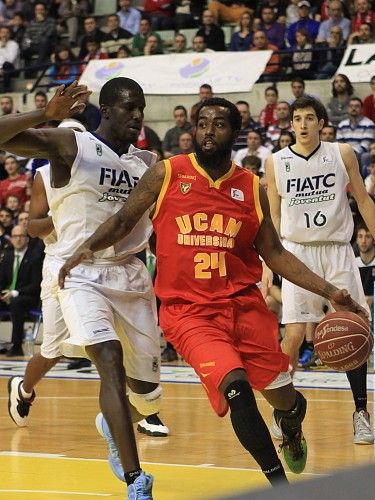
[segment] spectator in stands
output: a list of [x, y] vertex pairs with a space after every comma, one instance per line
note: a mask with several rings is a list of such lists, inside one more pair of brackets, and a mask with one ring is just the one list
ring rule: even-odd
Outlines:
[[86, 17], [89, 13], [89, 4], [88, 0], [59, 0], [59, 5], [57, 10], [59, 21], [60, 27], [66, 28], [68, 33], [68, 39], [70, 46], [76, 46], [79, 26], [79, 19]]
[[298, 8], [297, 3], [298, 5], [299, 0], [291, 0], [286, 10], [286, 26], [288, 27], [299, 20]]
[[17, 12], [13, 17], [10, 22], [9, 25], [11, 27], [12, 35], [12, 39], [16, 42], [17, 42], [20, 47], [22, 47], [23, 39], [26, 27], [25, 24], [25, 20], [24, 16], [22, 12]]
[[189, 132], [184, 132], [179, 136], [178, 149], [177, 154], [188, 154], [194, 152], [193, 139], [193, 135]]
[[163, 54], [163, 48], [160, 48], [159, 42], [159, 38], [154, 34], [150, 34], [147, 38], [144, 50], [144, 55], [148, 56], [152, 55]]
[[331, 35], [330, 31], [332, 27], [339, 26], [342, 30], [344, 40], [348, 39], [351, 29], [351, 25], [350, 20], [344, 17], [343, 12], [342, 5], [340, 0], [331, 0], [328, 7], [329, 18], [321, 23], [319, 29], [318, 35], [316, 39], [316, 43], [328, 42], [329, 38]]
[[20, 166], [15, 156], [11, 155], [6, 155], [4, 167], [8, 176], [6, 179], [0, 181], [0, 205], [5, 207], [6, 199], [11, 195], [15, 195], [19, 199], [20, 209], [23, 210], [25, 203], [30, 197], [30, 182], [28, 176], [20, 173]]
[[342, 74], [337, 74], [334, 79], [332, 86], [332, 96], [326, 106], [329, 120], [333, 125], [337, 127], [340, 122], [348, 117], [348, 104], [351, 96], [353, 95], [354, 89], [349, 79], [346, 75]]
[[78, 115], [74, 115], [74, 119], [81, 119], [86, 129], [91, 132], [97, 129], [98, 125], [99, 125], [101, 116], [99, 108], [88, 100], [86, 103], [86, 106], [83, 112]]
[[296, 99], [305, 95], [309, 95], [316, 98], [316, 97], [311, 94], [306, 93], [305, 90], [305, 83], [304, 79], [299, 76], [298, 76], [291, 78], [291, 89], [293, 96], [294, 97], [287, 102], [290, 106]]
[[363, 115], [375, 122], [375, 74], [373, 77], [372, 75], [370, 82], [370, 86], [372, 93], [369, 95], [365, 97], [363, 104]]
[[141, 15], [140, 11], [130, 5], [132, 4], [131, 0], [119, 0], [119, 5], [120, 9], [117, 13], [118, 17], [119, 16], [121, 28], [125, 29], [134, 35], [138, 33], [140, 28]]
[[11, 21], [15, 14], [22, 11], [24, 2], [20, 0], [3, 0], [0, 4], [0, 26], [7, 26], [11, 24]]
[[342, 30], [340, 26], [333, 26], [330, 30], [330, 36], [327, 42], [318, 43], [314, 46], [321, 49], [318, 53], [318, 73], [316, 77], [317, 80], [322, 79], [327, 79], [333, 76], [336, 72], [340, 64], [346, 48], [346, 43], [344, 39]]
[[[39, 65], [47, 62], [49, 57], [53, 50], [56, 39], [56, 23], [54, 19], [47, 16], [47, 11], [46, 6], [43, 2], [37, 1], [34, 7], [34, 17], [28, 25], [25, 31], [22, 44], [22, 57], [25, 62], [25, 67], [29, 68], [34, 65]], [[25, 73], [25, 78], [35, 77], [35, 71], [31, 70], [27, 70]]]
[[116, 56], [116, 58], [127, 58], [132, 57], [132, 53], [130, 48], [129, 47], [125, 45], [121, 45], [118, 49]]
[[285, 35], [286, 29], [285, 24], [280, 23], [276, 21], [275, 13], [271, 6], [265, 5], [261, 8], [260, 15], [260, 23], [257, 23], [256, 29], [263, 31], [266, 35], [269, 43], [275, 46], [280, 50], [284, 49], [285, 45]]
[[241, 16], [244, 12], [254, 13], [254, 1], [228, 0], [220, 0], [222, 1], [213, 0], [208, 3], [208, 8], [213, 14], [215, 23], [219, 24], [228, 23], [238, 23]]
[[280, 72], [280, 63], [281, 61], [280, 56], [277, 52], [278, 48], [268, 42], [266, 34], [262, 31], [259, 30], [254, 32], [253, 41], [253, 47], [249, 50], [253, 51], [272, 50], [273, 54], [267, 64], [265, 69], [263, 73], [258, 80], [258, 82], [267, 82], [274, 81], [275, 75]]
[[352, 33], [358, 32], [360, 27], [363, 23], [368, 23], [373, 27], [375, 23], [375, 13], [372, 9], [370, 0], [354, 0], [354, 7], [355, 11], [353, 16], [352, 14], [352, 24], [351, 29]]
[[214, 17], [210, 10], [206, 9], [203, 13], [202, 18], [202, 26], [197, 31], [196, 35], [203, 37], [207, 48], [216, 51], [224, 51], [226, 50], [224, 33], [221, 27], [215, 24]]
[[175, 27], [176, 31], [182, 29], [195, 28], [199, 26], [204, 7], [204, 3], [200, 0], [175, 0]]
[[309, 1], [305, 0], [300, 0], [297, 5], [298, 6], [299, 20], [289, 26], [287, 33], [287, 37], [290, 48], [294, 46], [296, 42], [295, 36], [297, 29], [303, 28], [308, 32], [311, 42], [314, 43], [319, 31], [319, 22], [316, 21], [310, 18], [310, 12], [311, 6]]
[[171, 52], [176, 53], [186, 53], [187, 49], [187, 40], [185, 35], [181, 33], [176, 33], [173, 42], [173, 44]]
[[276, 144], [272, 151], [272, 153], [279, 151], [284, 148], [295, 143], [295, 137], [292, 131], [284, 130], [282, 131], [281, 131], [280, 135]]
[[270, 86], [265, 89], [264, 93], [266, 104], [266, 106], [260, 111], [259, 116], [259, 121], [262, 128], [266, 130], [271, 125], [277, 122], [277, 116], [276, 109], [278, 97], [278, 89], [274, 86]]
[[162, 149], [164, 154], [164, 158], [168, 158], [179, 153], [179, 139], [182, 133], [186, 132], [190, 133], [192, 129], [192, 125], [188, 120], [187, 112], [186, 108], [182, 105], [177, 105], [173, 111], [173, 115], [175, 126], [168, 130], [167, 131], [164, 137], [162, 145]]
[[373, 26], [369, 23], [365, 23], [361, 24], [358, 31], [350, 35], [348, 40], [348, 44], [364, 44], [373, 43], [374, 41], [374, 35]]
[[17, 224], [27, 229], [29, 218], [29, 212], [24, 211], [20, 211], [18, 217]]
[[15, 108], [13, 99], [10, 95], [6, 95], [1, 97], [0, 102], [0, 107], [2, 116], [5, 115], [9, 114], [18, 113], [19, 111]]
[[192, 41], [192, 52], [202, 53], [205, 52], [213, 52], [213, 50], [208, 48], [202, 35], [195, 35]]
[[364, 181], [367, 192], [371, 195], [375, 195], [375, 156], [372, 156], [371, 159], [369, 170], [369, 175], [367, 176], [366, 177]]
[[233, 160], [237, 165], [241, 165], [242, 161], [245, 156], [254, 155], [260, 158], [262, 163], [260, 171], [264, 173], [264, 167], [265, 161], [271, 153], [269, 149], [262, 145], [262, 136], [259, 130], [254, 129], [248, 133], [247, 138], [247, 147], [239, 150], [234, 154]]
[[145, 16], [150, 20], [151, 26], [152, 31], [175, 29], [174, 16], [174, 2], [170, 0], [144, 0], [144, 4], [143, 9]]
[[56, 49], [52, 59], [53, 60], [53, 64], [48, 71], [48, 75], [50, 79], [50, 86], [58, 86], [62, 84], [66, 84], [68, 85], [74, 81], [77, 77], [78, 73], [78, 65], [75, 59], [75, 57], [69, 46], [66, 44], [60, 44]]
[[257, 3], [256, 11], [255, 15], [256, 19], [260, 19], [260, 14], [261, 10], [264, 5], [270, 6], [273, 10], [275, 18], [277, 22], [285, 24], [286, 20], [286, 9], [288, 4], [287, 0], [263, 0], [254, 3]]
[[[356, 226], [356, 243], [358, 248], [359, 254], [356, 258], [356, 262], [359, 268], [362, 283], [367, 302], [371, 310], [373, 310], [373, 304], [374, 296], [373, 298], [375, 275], [375, 242], [373, 237], [363, 221]], [[374, 182], [375, 180], [375, 169], [374, 171]], [[375, 181], [374, 186], [375, 188]]]
[[202, 84], [199, 88], [199, 101], [196, 103], [191, 107], [190, 116], [190, 122], [193, 128], [195, 125], [195, 115], [198, 108], [202, 102], [207, 100], [212, 97], [213, 97], [213, 90], [211, 85], [206, 83]]
[[278, 101], [276, 108], [276, 114], [277, 118], [276, 123], [269, 126], [266, 133], [267, 141], [272, 147], [272, 150], [277, 144], [281, 133], [285, 131], [292, 132], [289, 111], [289, 104], [285, 101]]
[[348, 113], [349, 117], [338, 124], [336, 136], [338, 142], [350, 144], [357, 155], [361, 165], [361, 155], [369, 151], [370, 142], [375, 139], [375, 126], [374, 122], [362, 114], [362, 102], [360, 98], [356, 97], [352, 97], [349, 101], [348, 108]]
[[11, 39], [11, 30], [10, 26], [0, 27], [0, 77], [2, 81], [2, 91], [7, 92], [11, 91], [11, 78], [17, 75], [15, 71], [19, 66], [20, 49], [18, 43]]
[[296, 37], [296, 44], [292, 48], [292, 64], [293, 74], [302, 78], [307, 78], [311, 77], [312, 71], [313, 54], [312, 47], [308, 32], [305, 29], [301, 28], [296, 31], [295, 39]]
[[160, 150], [162, 145], [161, 141], [159, 137], [155, 131], [151, 128], [143, 124], [136, 145], [140, 149], [144, 149], [153, 151], [156, 150]]
[[262, 172], [260, 172], [261, 165], [261, 161], [260, 158], [254, 155], [248, 155], [250, 156], [246, 156], [243, 158], [241, 166], [246, 169], [259, 176], [262, 176]]
[[106, 23], [106, 27], [107, 31], [105, 39], [101, 43], [101, 48], [108, 54], [109, 58], [116, 58], [119, 48], [124, 45], [126, 46], [131, 45], [133, 34], [126, 30], [120, 27], [119, 15], [115, 14], [112, 14], [107, 17]]
[[147, 39], [149, 35], [154, 34], [158, 39], [158, 46], [159, 50], [163, 51], [163, 46], [162, 41], [158, 33], [154, 33], [151, 29], [151, 25], [149, 19], [141, 19], [139, 27], [139, 32], [134, 36], [132, 44], [132, 52], [133, 56], [144, 55], [144, 51]]
[[48, 102], [47, 94], [44, 92], [40, 90], [36, 92], [34, 96], [34, 105], [35, 109], [40, 109], [45, 108]]
[[11, 315], [12, 327], [12, 336], [11, 340], [12, 346], [5, 355], [9, 357], [18, 356], [23, 356], [22, 343], [24, 331], [24, 323], [29, 310], [38, 306], [40, 299], [40, 287], [42, 276], [42, 264], [44, 255], [39, 248], [29, 248], [29, 241], [26, 230], [24, 227], [18, 225], [13, 228], [11, 234], [11, 242], [13, 247], [6, 252], [0, 266], [1, 309], [9, 311]]
[[95, 35], [91, 37], [85, 37], [86, 41], [86, 55], [82, 58], [81, 63], [78, 70], [79, 75], [81, 75], [85, 69], [87, 65], [90, 60], [97, 60], [108, 59], [108, 54], [101, 49], [101, 45], [99, 41]]
[[259, 123], [254, 120], [251, 116], [250, 107], [248, 102], [242, 100], [236, 101], [236, 106], [241, 115], [241, 128], [236, 140], [232, 147], [232, 151], [235, 152], [241, 149], [246, 148], [247, 144], [247, 136], [249, 132], [255, 129], [261, 130]]
[[102, 31], [98, 28], [96, 18], [92, 16], [88, 16], [84, 18], [83, 24], [84, 30], [84, 35], [81, 40], [79, 53], [78, 58], [79, 60], [83, 60], [88, 53], [87, 46], [87, 38], [91, 41], [93, 37], [98, 41], [99, 45], [106, 40], [107, 35]]
[[321, 141], [330, 142], [335, 142], [336, 140], [336, 129], [333, 125], [327, 124], [321, 129], [320, 134], [320, 139]]
[[12, 212], [13, 224], [16, 225], [18, 218], [18, 217], [20, 210], [20, 204], [19, 199], [17, 196], [13, 195], [8, 195], [5, 202], [5, 208], [9, 209]]
[[0, 224], [1, 222], [3, 229], [4, 227], [4, 233], [7, 237], [11, 235], [11, 231], [13, 227], [13, 219], [12, 212], [8, 209], [4, 207], [0, 208]]
[[253, 31], [252, 30], [252, 15], [248, 12], [246, 12], [241, 15], [238, 25], [239, 29], [232, 34], [231, 39], [229, 50], [232, 51], [245, 51], [249, 50], [252, 44]]

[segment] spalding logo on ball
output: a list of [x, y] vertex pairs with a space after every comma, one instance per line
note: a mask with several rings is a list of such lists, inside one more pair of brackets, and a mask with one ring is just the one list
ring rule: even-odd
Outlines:
[[314, 339], [314, 347], [317, 354], [323, 363], [329, 367], [339, 371], [349, 371], [359, 367], [366, 362], [373, 348], [373, 338], [369, 324], [357, 314], [346, 311], [339, 311], [327, 315], [318, 325], [315, 331]]

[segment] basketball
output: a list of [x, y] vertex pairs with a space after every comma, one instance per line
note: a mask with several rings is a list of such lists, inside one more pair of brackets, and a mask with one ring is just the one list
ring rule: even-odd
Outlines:
[[366, 362], [373, 348], [373, 338], [370, 327], [361, 317], [354, 313], [346, 311], [338, 311], [329, 314], [317, 325], [313, 340], [316, 353], [325, 365], [338, 371], [348, 371], [359, 367]]

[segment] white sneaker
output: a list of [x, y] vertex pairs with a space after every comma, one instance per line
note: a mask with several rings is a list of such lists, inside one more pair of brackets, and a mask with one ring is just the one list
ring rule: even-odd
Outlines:
[[370, 416], [368, 412], [364, 410], [360, 410], [359, 412], [355, 411], [353, 415], [354, 440], [354, 444], [374, 444], [374, 434], [370, 422]]
[[10, 416], [17, 426], [22, 427], [26, 427], [28, 423], [29, 410], [35, 398], [35, 393], [33, 390], [32, 395], [29, 399], [25, 399], [22, 395], [21, 390], [21, 386], [24, 380], [20, 377], [15, 376], [9, 379], [8, 384], [8, 411]]
[[140, 432], [150, 436], [157, 437], [165, 437], [169, 435], [169, 430], [167, 426], [165, 426], [156, 413], [148, 416], [144, 419], [139, 422], [138, 421], [137, 430]]
[[274, 412], [272, 414], [272, 422], [271, 426], [270, 431], [271, 434], [274, 439], [282, 441], [283, 440], [283, 436], [282, 432], [275, 419]]

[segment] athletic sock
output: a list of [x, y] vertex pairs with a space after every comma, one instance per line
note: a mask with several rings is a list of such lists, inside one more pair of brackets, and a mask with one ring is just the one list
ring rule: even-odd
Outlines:
[[21, 390], [21, 394], [24, 399], [30, 399], [32, 396], [32, 392], [30, 393], [28, 393], [24, 390], [23, 385], [22, 383], [20, 389]]
[[350, 384], [355, 406], [357, 412], [361, 410], [367, 410], [367, 363], [365, 363], [360, 367], [356, 369], [346, 372], [347, 377]]
[[137, 478], [141, 475], [142, 471], [142, 469], [138, 469], [138, 470], [127, 472], [124, 475], [126, 483], [129, 487], [129, 485], [134, 483]]

